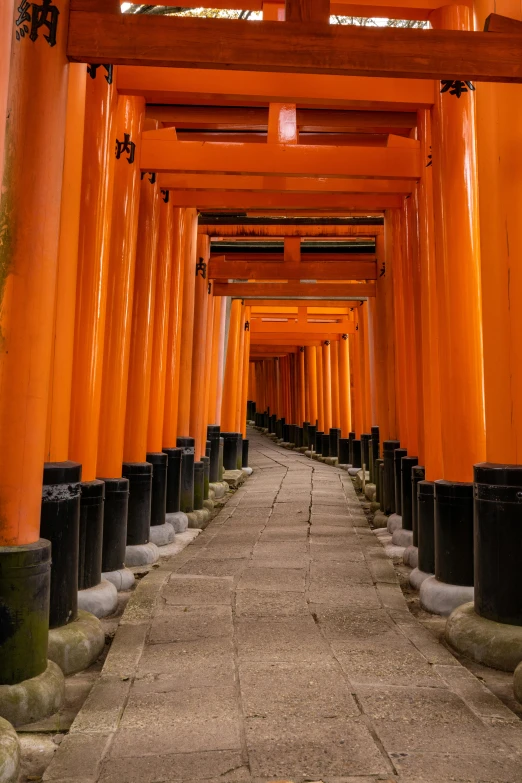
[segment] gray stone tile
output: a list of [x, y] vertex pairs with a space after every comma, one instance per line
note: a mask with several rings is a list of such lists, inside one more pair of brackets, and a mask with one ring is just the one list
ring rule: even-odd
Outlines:
[[168, 582], [163, 588], [161, 594], [165, 604], [175, 606], [204, 605], [224, 605], [229, 606], [231, 602], [233, 581], [231, 577], [216, 578], [196, 575], [192, 576], [177, 574], [172, 574]]
[[463, 745], [458, 753], [391, 753], [390, 757], [399, 775], [399, 780], [408, 783], [522, 783], [522, 756], [514, 754], [500, 754], [470, 753], [467, 748]]
[[213, 559], [203, 560], [198, 557], [190, 561], [179, 569], [178, 573], [183, 574], [189, 574], [213, 576], [221, 577], [224, 576], [235, 576], [248, 566], [250, 561], [247, 559], [233, 559], [226, 557], [219, 559]]
[[56, 781], [64, 779], [76, 780], [80, 771], [83, 778], [87, 780], [92, 779], [96, 780], [102, 760], [108, 748], [112, 735], [108, 733], [78, 733], [65, 736], [62, 741], [57, 752], [43, 776], [43, 781]]
[[161, 643], [215, 637], [232, 636], [232, 615], [230, 607], [220, 606], [203, 607], [199, 606], [178, 607], [170, 606], [156, 612], [152, 622], [149, 638], [150, 643]]
[[342, 584], [329, 584], [323, 581], [311, 580], [309, 588], [307, 592], [307, 597], [310, 603], [319, 604], [325, 604], [333, 606], [347, 606], [353, 608], [359, 608], [376, 609], [381, 606], [374, 587], [369, 585], [350, 584], [346, 583]]
[[[144, 688], [152, 690], [156, 688], [181, 689], [199, 687], [233, 686], [235, 682], [235, 671], [232, 638], [227, 636], [206, 638], [161, 644], [152, 644], [145, 647], [137, 672], [137, 680], [142, 680]], [[141, 685], [136, 680], [134, 688], [138, 689]]]
[[309, 615], [309, 608], [303, 593], [286, 591], [279, 592], [242, 589], [237, 592], [236, 601], [236, 616], [241, 617], [282, 617], [296, 615]]
[[237, 641], [239, 659], [255, 661], [316, 661], [331, 660], [331, 653], [327, 644], [320, 634], [312, 618], [313, 617], [290, 617], [282, 619], [238, 619], [237, 624]]
[[111, 759], [104, 762], [99, 783], [189, 783], [196, 780], [211, 783], [218, 780], [224, 783], [250, 783], [250, 774], [240, 752], [227, 750], [190, 753], [161, 754], [156, 757], [152, 756]]
[[237, 586], [237, 590], [250, 589], [280, 592], [288, 591], [304, 593], [305, 587], [305, 569], [275, 568], [257, 567], [253, 566], [243, 570]]

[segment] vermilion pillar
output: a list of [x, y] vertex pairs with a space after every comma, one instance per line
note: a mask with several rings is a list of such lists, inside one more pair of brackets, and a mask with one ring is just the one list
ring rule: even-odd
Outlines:
[[[47, 41], [31, 4], [21, 11], [9, 2], [1, 5], [0, 62], [1, 75], [0, 104], [4, 128], [0, 137], [2, 184], [0, 190], [0, 326], [1, 337], [0, 372], [0, 567], [2, 582], [2, 616], [3, 642], [0, 646], [0, 684], [12, 685], [44, 673], [47, 666], [50, 542], [39, 539], [41, 504], [58, 247], [67, 96], [67, 63], [65, 53], [67, 33], [68, 3], [58, 0], [51, 33], [51, 42]], [[22, 37], [16, 24], [23, 10], [27, 33]], [[54, 694], [49, 692], [48, 705], [60, 704], [59, 684]], [[32, 713], [33, 720], [45, 716], [45, 708], [38, 714]], [[11, 51], [8, 77], [6, 49]]]
[[317, 380], [318, 415], [318, 431], [325, 431], [324, 392], [323, 377], [324, 369], [322, 345], [316, 347]]
[[[238, 390], [239, 368], [238, 364], [240, 352], [241, 330], [243, 307], [241, 300], [233, 299], [231, 308], [225, 371], [222, 407], [222, 431], [235, 431], [236, 417], [236, 407]], [[267, 389], [265, 403], [267, 407], [270, 403], [270, 393], [266, 385]]]
[[317, 381], [317, 350], [315, 346], [306, 346], [307, 370], [307, 382], [309, 390], [309, 420], [312, 425], [315, 425], [318, 417]]
[[298, 384], [300, 418], [298, 422], [300, 427], [306, 419], [306, 397], [305, 384], [306, 380], [305, 367], [305, 348], [301, 347], [298, 355], [299, 359]]
[[177, 427], [178, 437], [194, 437], [190, 431], [191, 383], [194, 313], [194, 305], [197, 256], [197, 211], [191, 208], [186, 211], [186, 230], [184, 234], [184, 246], [183, 250], [184, 260], [183, 293], [181, 336], [179, 359], [178, 423]]
[[[395, 346], [393, 320], [393, 276], [391, 242], [389, 237], [386, 243], [384, 234], [378, 234], [376, 238], [376, 249], [379, 274], [376, 282], [375, 313], [375, 363], [377, 403], [377, 415], [376, 420], [380, 428], [381, 442], [391, 439], [395, 439], [397, 435], [395, 389]], [[385, 225], [389, 233], [389, 220]]]
[[[441, 425], [444, 478], [453, 482], [473, 481], [473, 464], [485, 459], [485, 421], [482, 358], [482, 310], [480, 268], [480, 248], [473, 94], [468, 92], [459, 98], [449, 92], [437, 94], [433, 112], [433, 147], [434, 175], [437, 179], [436, 192], [439, 202], [434, 211], [438, 225], [436, 240], [437, 285], [439, 308], [439, 329]], [[446, 6], [430, 14], [430, 20], [434, 27], [448, 29], [470, 29], [470, 10], [463, 6]]]
[[332, 395], [332, 425], [335, 429], [340, 427], [340, 400], [339, 377], [339, 343], [337, 340], [333, 340], [330, 347], [331, 355], [331, 373]]
[[108, 72], [101, 66], [87, 80], [86, 107], [80, 223], [76, 309], [69, 451], [69, 458], [82, 464], [82, 477], [84, 482], [95, 480], [96, 472], [106, 310], [108, 266], [112, 209], [115, 134], [114, 121], [116, 106], [116, 89]]
[[[250, 306], [245, 306], [245, 313], [244, 340], [242, 380], [242, 401], [239, 412], [239, 427], [238, 432], [242, 432], [243, 438], [246, 438], [246, 414], [248, 395], [248, 376], [249, 366], [250, 344], [250, 322], [251, 310]], [[277, 362], [278, 398], [279, 400], [281, 395], [280, 388], [279, 362]], [[278, 416], [281, 416], [280, 407], [278, 411]]]
[[[223, 387], [224, 351], [225, 330], [226, 320], [226, 297], [216, 297], [214, 301], [212, 338], [212, 344], [210, 388], [210, 393], [208, 415], [209, 424], [221, 424], [221, 414]], [[256, 368], [259, 366], [257, 362], [253, 369], [253, 374], [255, 378]]]
[[199, 460], [205, 453], [200, 425], [201, 411], [205, 401], [204, 387], [207, 328], [208, 294], [208, 286], [207, 271], [210, 252], [210, 241], [208, 235], [198, 235], [197, 240], [197, 263], [195, 275], [195, 292], [191, 383], [191, 402], [189, 432], [196, 440], [196, 459]]
[[356, 435], [359, 439], [364, 430], [364, 359], [362, 329], [361, 325], [362, 317], [360, 313], [360, 308], [356, 308], [355, 313], [355, 324], [356, 330], [353, 336], [353, 382], [354, 412], [353, 421]]
[[387, 254], [390, 258], [393, 271], [393, 313], [395, 357], [395, 386], [398, 436], [403, 447], [407, 448], [408, 443], [407, 384], [407, 375], [405, 341], [406, 341], [404, 315], [405, 311], [404, 292], [404, 237], [400, 211], [395, 209], [386, 211], [385, 218], [385, 227], [387, 247]]
[[322, 345], [323, 367], [322, 366], [323, 376], [323, 395], [324, 417], [324, 432], [329, 434], [329, 431], [332, 426], [332, 394], [331, 371], [330, 344], [330, 340], [325, 340]]
[[343, 334], [339, 343], [339, 390], [340, 418], [341, 438], [347, 438], [351, 429], [351, 399], [350, 376], [349, 339], [347, 334]]
[[71, 63], [69, 67], [65, 148], [60, 223], [60, 232], [52, 356], [45, 459], [50, 462], [67, 461], [69, 454], [69, 433], [75, 318], [79, 228], [84, 134], [86, 82], [87, 74], [85, 65]]
[[165, 400], [163, 430], [163, 447], [168, 448], [174, 448], [176, 444], [178, 420], [178, 404], [180, 361], [180, 354], [183, 308], [183, 295], [185, 264], [184, 247], [186, 227], [186, 210], [175, 207], [173, 218], [173, 253], [169, 310], [170, 309], [166, 366]]

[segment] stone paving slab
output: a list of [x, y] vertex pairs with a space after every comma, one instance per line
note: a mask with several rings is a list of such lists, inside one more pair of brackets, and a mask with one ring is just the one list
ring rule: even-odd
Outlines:
[[281, 447], [253, 431], [249, 433], [252, 476], [242, 484], [216, 518], [185, 551], [165, 561], [140, 582], [124, 614], [101, 675], [43, 777], [48, 783], [377, 783], [522, 783], [522, 723], [410, 614], [394, 570], [371, 531], [347, 473]]

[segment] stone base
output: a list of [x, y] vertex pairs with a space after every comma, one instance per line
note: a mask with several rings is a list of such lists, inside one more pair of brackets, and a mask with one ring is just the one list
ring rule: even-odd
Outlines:
[[522, 664], [520, 664], [515, 671], [514, 676], [514, 694], [516, 699], [522, 704]]
[[402, 528], [402, 516], [395, 513], [389, 516], [387, 522], [387, 528], [389, 533], [393, 535], [396, 529]]
[[337, 467], [346, 471], [348, 471], [352, 466], [349, 464], [340, 464], [338, 463]]
[[77, 620], [67, 625], [49, 630], [48, 658], [59, 666], [64, 675], [69, 675], [82, 671], [95, 662], [103, 650], [105, 642], [105, 633], [99, 619], [92, 614], [84, 611], [79, 611]]
[[118, 591], [125, 591], [131, 589], [135, 583], [135, 578], [133, 573], [128, 568], [125, 568], [114, 571], [102, 573], [102, 579], [112, 583]]
[[404, 557], [405, 547], [401, 546], [397, 546], [390, 542], [390, 543], [385, 545], [385, 553], [387, 557], [398, 563], [402, 562]]
[[241, 485], [244, 481], [245, 477], [242, 470], [226, 470], [223, 477], [229, 486], [235, 488]]
[[375, 528], [383, 528], [387, 529], [388, 518], [383, 512], [379, 510], [375, 514], [373, 518], [373, 524]]
[[253, 474], [253, 469], [250, 467], [243, 467], [242, 470], [243, 474], [248, 477]]
[[423, 608], [432, 613], [444, 616], [448, 616], [458, 607], [473, 600], [474, 596], [474, 588], [470, 586], [452, 585], [438, 581], [434, 575], [423, 582], [420, 591], [420, 603]]
[[413, 531], [407, 530], [402, 528], [398, 528], [393, 532], [392, 539], [392, 544], [396, 546], [409, 547], [412, 545], [413, 539]]
[[175, 537], [175, 531], [173, 527], [170, 523], [167, 522], [162, 525], [155, 525], [150, 527], [150, 541], [159, 547], [172, 543]]
[[176, 534], [184, 533], [188, 526], [188, 519], [186, 514], [180, 511], [181, 512], [174, 512], [166, 515], [166, 520], [173, 528]]
[[467, 603], [454, 610], [448, 619], [445, 631], [445, 639], [454, 649], [477, 662], [502, 671], [513, 672], [522, 661], [522, 626], [499, 623], [479, 616], [475, 611], [473, 603]]
[[188, 527], [191, 529], [204, 529], [208, 526], [210, 519], [211, 513], [207, 508], [203, 508], [187, 513]]
[[361, 469], [360, 468], [350, 467], [347, 472], [352, 477], [356, 477], [358, 473], [359, 473]]
[[213, 512], [214, 508], [214, 503], [212, 499], [208, 498], [203, 501], [203, 503], [204, 509], [208, 510], [211, 514]]
[[368, 481], [365, 486], [365, 495], [367, 499], [371, 502], [374, 502], [376, 497], [376, 485]]
[[[221, 499], [225, 496], [228, 491], [229, 487], [228, 483], [224, 481], [220, 482], [214, 482], [209, 484], [209, 489], [213, 490], [215, 494], [215, 499]], [[171, 515], [166, 515], [169, 522]], [[182, 513], [181, 511], [176, 513]]]
[[403, 558], [404, 565], [408, 566], [414, 569], [418, 568], [418, 547], [412, 545], [406, 547]]
[[0, 685], [0, 716], [16, 727], [36, 722], [57, 712], [63, 704], [65, 692], [65, 679], [60, 667], [52, 661], [48, 661], [47, 669], [41, 674], [36, 677], [29, 679], [15, 685]]
[[326, 457], [325, 460], [325, 462], [327, 465], [334, 466], [334, 467], [338, 465], [338, 458], [336, 457]]
[[416, 590], [420, 590], [422, 583], [427, 579], [434, 575], [422, 571], [417, 567], [412, 570], [409, 577], [409, 581], [412, 588]]
[[311, 458], [313, 453], [311, 450], [307, 450], [304, 452], [307, 457]]
[[0, 717], [0, 783], [16, 783], [19, 779], [21, 755], [19, 739], [16, 732], [11, 724]]
[[145, 544], [131, 545], [126, 547], [126, 565], [130, 567], [136, 567], [146, 565], [151, 565], [157, 562], [159, 558], [159, 551], [157, 546], [151, 542]]
[[375, 500], [370, 503], [370, 511], [375, 514], [377, 512], [380, 510], [380, 503], [379, 503]]
[[103, 579], [100, 583], [93, 587], [78, 591], [78, 609], [92, 614], [98, 618], [102, 618], [112, 614], [116, 610], [118, 603], [118, 593], [116, 587], [109, 581]]

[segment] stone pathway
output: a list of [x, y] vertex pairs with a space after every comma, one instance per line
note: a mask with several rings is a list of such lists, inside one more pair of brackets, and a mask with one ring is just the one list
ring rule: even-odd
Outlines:
[[142, 582], [129, 604], [99, 680], [45, 774], [44, 780], [63, 783], [263, 783], [276, 780], [358, 783], [377, 780], [416, 783], [522, 783], [522, 723], [408, 612], [393, 567], [369, 527], [347, 474], [274, 445], [264, 436], [249, 434], [253, 474], [201, 536], [181, 554], [165, 562]]

